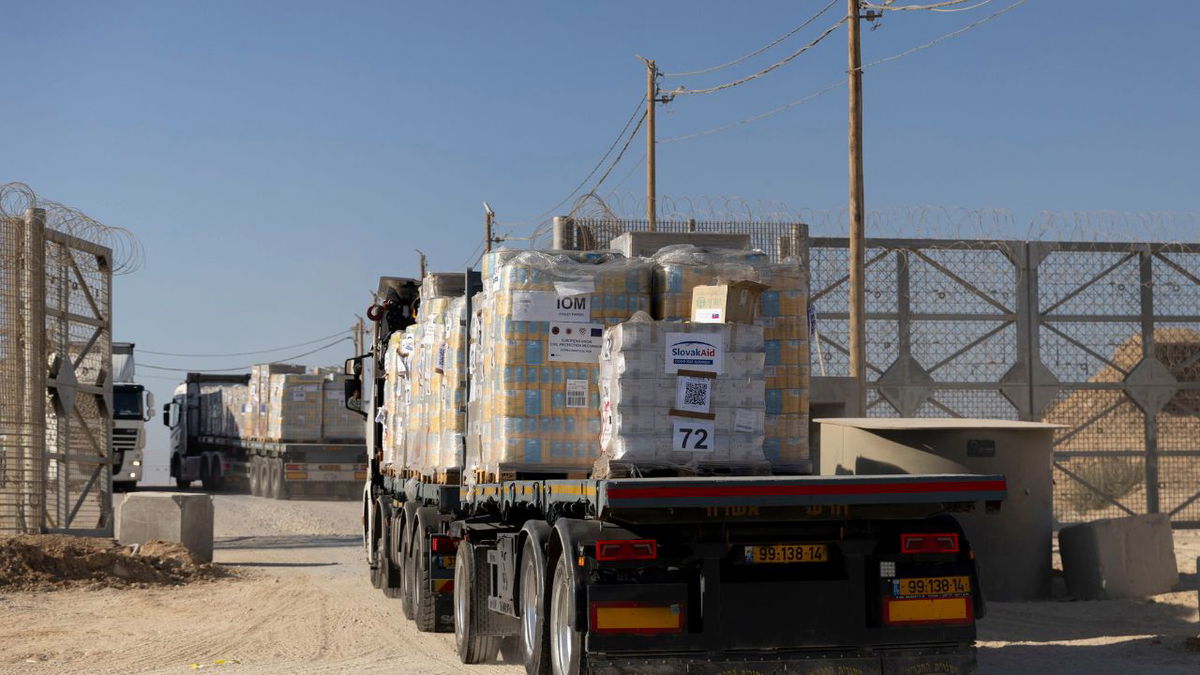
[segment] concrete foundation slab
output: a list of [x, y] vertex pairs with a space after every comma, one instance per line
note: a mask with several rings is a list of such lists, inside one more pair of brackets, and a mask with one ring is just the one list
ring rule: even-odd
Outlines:
[[1169, 517], [1165, 514], [1150, 514], [1123, 518], [1102, 520], [1065, 527], [1059, 532], [1059, 544], [1067, 590], [1071, 596], [1085, 600], [1142, 597], [1170, 591], [1178, 586], [1179, 578]]
[[127, 495], [120, 507], [117, 522], [117, 538], [121, 544], [141, 544], [154, 540], [177, 542], [189, 550], [197, 562], [211, 562], [213, 554], [213, 503], [211, 495], [162, 492], [135, 492]]

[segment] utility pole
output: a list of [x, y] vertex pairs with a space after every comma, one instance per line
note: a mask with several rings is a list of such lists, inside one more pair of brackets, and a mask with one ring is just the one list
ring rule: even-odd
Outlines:
[[860, 0], [847, 0], [848, 12], [849, 107], [849, 266], [850, 305], [849, 310], [849, 356], [850, 374], [856, 381], [858, 414], [865, 414], [866, 396], [866, 319], [865, 310], [864, 191], [862, 145], [862, 115], [861, 98], [862, 94], [860, 36]]
[[646, 138], [647, 142], [646, 207], [646, 218], [648, 222], [648, 230], [652, 232], [656, 230], [656, 177], [655, 154], [656, 139], [655, 134], [655, 110], [657, 95], [656, 81], [657, 75], [656, 61], [644, 59], [647, 67], [647, 106], [646, 119], [647, 129]]
[[358, 356], [363, 354], [365, 349], [364, 338], [364, 323], [363, 318], [356, 315], [357, 320], [352, 329], [354, 332], [354, 355]]
[[485, 252], [491, 253], [492, 249], [493, 239], [494, 212], [485, 200], [483, 204], [485, 211], [485, 235], [486, 239], [485, 248]]

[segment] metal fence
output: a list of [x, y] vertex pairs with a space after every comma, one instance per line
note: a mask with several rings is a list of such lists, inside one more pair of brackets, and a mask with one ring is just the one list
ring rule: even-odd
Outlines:
[[63, 532], [98, 535], [112, 534], [111, 461], [111, 300], [112, 254], [109, 248], [45, 227], [45, 210], [29, 208], [22, 217], [0, 214], [0, 475], [0, 533]]
[[[1168, 244], [868, 239], [866, 261], [868, 393], [867, 416], [974, 417], [1055, 422], [1066, 426], [1055, 436], [1055, 515], [1060, 523], [1150, 512], [1166, 512], [1178, 526], [1200, 526], [1200, 245]], [[811, 350], [813, 379], [848, 377], [848, 239], [808, 237], [804, 225], [709, 221], [659, 221], [656, 231], [748, 233], [752, 244], [778, 258], [789, 255], [807, 257], [817, 329]], [[645, 221], [575, 218], [571, 223], [573, 245], [600, 247], [622, 232], [647, 230]]]

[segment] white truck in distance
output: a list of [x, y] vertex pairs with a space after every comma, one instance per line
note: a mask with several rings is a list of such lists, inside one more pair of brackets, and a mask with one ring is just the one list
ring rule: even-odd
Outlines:
[[153, 394], [135, 382], [134, 343], [114, 342], [112, 348], [113, 368], [116, 376], [113, 387], [111, 448], [114, 492], [124, 492], [133, 490], [142, 477], [146, 436], [145, 423], [154, 417], [155, 407]]

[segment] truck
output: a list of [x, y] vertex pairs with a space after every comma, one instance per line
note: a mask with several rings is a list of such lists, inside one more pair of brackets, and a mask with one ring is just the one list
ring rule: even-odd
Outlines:
[[600, 478], [526, 469], [468, 481], [467, 470], [431, 478], [383, 463], [385, 352], [390, 336], [412, 324], [421, 302], [417, 279], [381, 277], [369, 349], [346, 362], [346, 405], [363, 416], [370, 462], [362, 499], [364, 553], [372, 585], [396, 600], [420, 631], [453, 631], [458, 656], [465, 665], [496, 659], [523, 664], [529, 674], [854, 672], [871, 673], [975, 673], [975, 621], [986, 613], [973, 550], [954, 513], [998, 510], [1007, 493], [1004, 475], [654, 475]]
[[230, 424], [221, 424], [213, 418], [223, 411], [204, 405], [204, 389], [215, 390], [248, 385], [251, 375], [188, 373], [184, 382], [177, 387], [172, 400], [163, 406], [163, 422], [170, 430], [170, 474], [179, 488], [189, 488], [194, 481], [200, 481], [204, 489], [214, 491], [230, 488], [244, 490], [255, 496], [283, 499], [299, 497], [356, 499], [366, 476], [366, 446], [360, 441], [291, 441], [249, 437]]
[[114, 342], [112, 346], [113, 367], [114, 372], [111, 445], [113, 492], [126, 492], [135, 489], [142, 476], [146, 438], [145, 424], [154, 417], [155, 407], [153, 394], [135, 382], [134, 343]]

